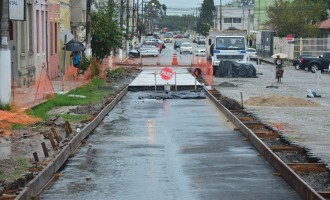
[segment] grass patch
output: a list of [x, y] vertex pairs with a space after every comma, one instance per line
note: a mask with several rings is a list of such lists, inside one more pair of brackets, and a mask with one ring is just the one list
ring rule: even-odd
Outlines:
[[12, 109], [10, 105], [11, 104], [1, 104], [0, 102], [0, 110], [9, 111]]
[[[100, 88], [105, 85], [108, 84], [104, 81], [99, 79], [94, 79], [92, 82], [83, 86], [70, 91], [66, 94], [62, 95], [56, 94], [54, 98], [50, 99], [46, 102], [35, 107], [30, 110], [29, 114], [40, 117], [44, 120], [48, 119], [49, 117], [50, 116], [46, 113], [50, 110], [56, 107], [66, 106], [81, 105], [94, 104], [98, 102], [103, 98], [110, 95], [110, 91], [106, 92]], [[72, 97], [68, 96], [71, 94], [72, 95], [79, 95], [86, 96], [86, 98], [82, 98]]]
[[28, 171], [31, 166], [30, 162], [29, 164], [29, 159], [25, 158], [13, 158], [9, 159], [6, 159], [0, 160], [0, 169], [3, 169], [1, 170], [0, 171], [0, 181], [13, 181], [19, 178]]

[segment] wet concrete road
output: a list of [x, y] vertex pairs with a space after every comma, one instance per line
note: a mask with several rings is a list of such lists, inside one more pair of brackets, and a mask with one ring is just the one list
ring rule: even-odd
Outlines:
[[274, 171], [262, 157], [258, 157], [258, 153], [234, 128], [208, 99], [171, 99], [161, 100], [138, 98], [151, 93], [136, 93], [130, 92], [109, 114], [104, 121], [86, 141], [86, 142], [68, 162], [66, 167], [61, 171], [63, 175], [49, 190], [42, 194], [41, 199], [74, 199], [154, 200], [189, 200], [206, 199], [237, 200], [244, 199], [291, 200], [300, 198], [282, 178], [273, 175]]

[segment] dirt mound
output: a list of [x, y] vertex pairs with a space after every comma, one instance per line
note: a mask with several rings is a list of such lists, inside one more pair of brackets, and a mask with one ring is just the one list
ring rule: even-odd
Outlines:
[[272, 95], [274, 96], [264, 96], [252, 97], [247, 100], [244, 104], [247, 106], [267, 106], [286, 107], [319, 107], [320, 105], [321, 104], [312, 101], [294, 97], [286, 96], [278, 96]]
[[217, 86], [226, 87], [238, 87], [238, 86], [232, 83], [226, 82], [224, 82], [220, 84]]

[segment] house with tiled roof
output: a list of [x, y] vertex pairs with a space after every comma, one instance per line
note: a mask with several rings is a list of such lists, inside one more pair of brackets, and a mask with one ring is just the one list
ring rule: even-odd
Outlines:
[[323, 38], [329, 38], [330, 36], [330, 18], [327, 19], [321, 22], [319, 26], [320, 32], [320, 37]]

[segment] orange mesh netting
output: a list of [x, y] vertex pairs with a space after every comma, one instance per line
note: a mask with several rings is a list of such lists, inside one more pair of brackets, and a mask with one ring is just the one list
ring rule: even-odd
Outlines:
[[46, 70], [45, 71], [45, 67], [43, 67], [40, 74], [39, 79], [36, 80], [35, 89], [35, 97], [34, 102], [38, 101], [36, 100], [44, 99], [47, 97], [54, 97], [54, 89], [51, 82]]
[[33, 124], [39, 121], [41, 119], [31, 116], [30, 116], [23, 112], [14, 112], [4, 111], [0, 110], [0, 129], [7, 130], [9, 130], [13, 124], [19, 124], [28, 125]]
[[78, 80], [78, 68], [75, 67], [71, 65], [70, 66], [69, 65], [65, 71], [64, 78], [64, 80], [74, 80], [74, 81]]

